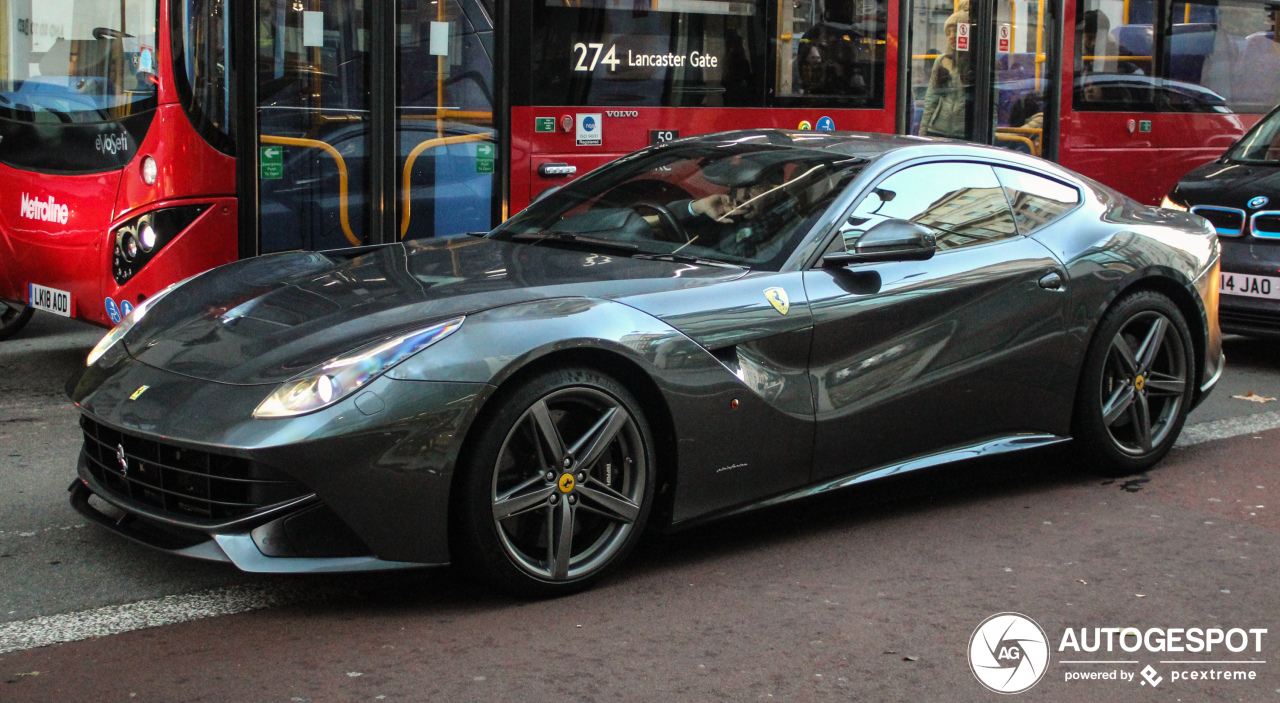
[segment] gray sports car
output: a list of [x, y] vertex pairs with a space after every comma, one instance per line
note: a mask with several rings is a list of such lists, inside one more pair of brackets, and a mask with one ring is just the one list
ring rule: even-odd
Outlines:
[[458, 563], [505, 590], [546, 596], [583, 588], [623, 561], [647, 525], [669, 529], [945, 462], [1071, 441], [1099, 471], [1130, 472], [1152, 465], [1172, 447], [1188, 413], [1212, 388], [1224, 365], [1216, 316], [1219, 245], [1213, 228], [1199, 216], [1144, 205], [1050, 163], [1004, 150], [910, 137], [755, 130], [686, 139], [631, 154], [542, 198], [489, 234], [409, 242], [350, 252], [296, 252], [249, 259], [206, 272], [147, 300], [104, 338], [67, 389], [83, 415], [84, 447], [71, 491], [74, 507], [107, 528], [151, 547], [262, 572], [367, 570]]

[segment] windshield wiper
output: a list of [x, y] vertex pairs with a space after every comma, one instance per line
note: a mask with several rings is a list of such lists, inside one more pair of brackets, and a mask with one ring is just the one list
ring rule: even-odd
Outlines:
[[511, 235], [511, 239], [517, 241], [531, 241], [535, 243], [539, 243], [547, 241], [577, 244], [614, 250], [628, 254], [639, 251], [639, 247], [633, 244], [563, 232], [536, 232], [532, 233], [522, 233]]
[[710, 259], [688, 255], [670, 253], [672, 254], [638, 254], [631, 258], [642, 259], [659, 260], [699, 265], [704, 265], [729, 268], [745, 268], [742, 266], [714, 259]]

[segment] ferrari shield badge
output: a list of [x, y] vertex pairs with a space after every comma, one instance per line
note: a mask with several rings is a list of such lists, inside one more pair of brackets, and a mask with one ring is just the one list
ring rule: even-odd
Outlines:
[[788, 313], [790, 305], [788, 296], [785, 290], [779, 287], [772, 287], [763, 291], [765, 297], [780, 314], [785, 315]]
[[129, 400], [136, 400], [144, 393], [149, 389], [149, 385], [142, 385], [129, 396]]

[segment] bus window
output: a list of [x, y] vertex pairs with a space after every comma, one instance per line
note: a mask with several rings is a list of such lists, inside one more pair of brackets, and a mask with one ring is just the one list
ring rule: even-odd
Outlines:
[[493, 33], [490, 13], [474, 0], [441, 0], [435, 3], [400, 0], [397, 18], [398, 92], [397, 108], [399, 155], [399, 237], [408, 239], [488, 230], [492, 226], [494, 183], [496, 175], [496, 133], [494, 129]]
[[175, 72], [180, 100], [189, 118], [198, 131], [210, 144], [228, 154], [233, 153], [232, 136], [230, 87], [228, 82], [230, 62], [230, 13], [227, 8], [227, 0], [181, 0], [178, 13], [174, 16]]
[[1154, 40], [1150, 12], [1140, 14], [1128, 5], [1100, 0], [1083, 0], [1077, 5], [1075, 82], [1072, 101], [1076, 110], [1227, 113], [1232, 112], [1264, 112], [1280, 101], [1280, 50], [1273, 28], [1280, 6], [1235, 0], [1201, 0], [1168, 4], [1170, 27], [1161, 61], [1154, 61]]
[[1225, 111], [1221, 105], [1233, 112], [1264, 113], [1280, 101], [1280, 48], [1274, 30], [1275, 19], [1280, 16], [1280, 6], [1225, 0], [1199, 0], [1192, 3], [1174, 3], [1172, 10], [1172, 35], [1167, 45], [1168, 61], [1167, 101], [1162, 110], [1180, 112], [1202, 112]]
[[1073, 103], [1075, 110], [1130, 111], [1154, 112], [1156, 80], [1154, 76], [1152, 24], [1129, 24], [1126, 15], [1128, 5], [1102, 0], [1079, 0], [1075, 22], [1075, 53]]
[[765, 3], [761, 0], [654, 0], [637, 5], [633, 0], [531, 0], [533, 21], [530, 49], [532, 83], [528, 91], [533, 105], [664, 106], [763, 106], [762, 91]]
[[[156, 66], [158, 0], [123, 0], [108, 2], [89, 0], [41, 0], [37, 2], [6, 2], [7, 20], [0, 29], [0, 124], [0, 157], [0, 161], [18, 168], [29, 167], [67, 172], [91, 172], [117, 169], [133, 157], [156, 103]], [[113, 129], [105, 126], [117, 121], [124, 122]], [[145, 124], [134, 118], [146, 113]], [[56, 154], [45, 148], [56, 144]], [[102, 130], [88, 125], [104, 125]]]
[[887, 3], [882, 0], [797, 0], [778, 3], [778, 33], [774, 104], [799, 106], [810, 103], [848, 107], [882, 108], [884, 104], [884, 81], [886, 54]]

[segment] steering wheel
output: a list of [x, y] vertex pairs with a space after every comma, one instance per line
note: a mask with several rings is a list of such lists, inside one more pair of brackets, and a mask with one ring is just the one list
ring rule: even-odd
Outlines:
[[[644, 209], [651, 210], [656, 213], [664, 227], [658, 229], [660, 239], [680, 243], [686, 243], [691, 240], [686, 231], [676, 218], [665, 206], [652, 202], [642, 202], [632, 205], [633, 209], [639, 210]], [[669, 231], [670, 236], [660, 236]]]
[[112, 39], [121, 39], [134, 36], [120, 30], [103, 27], [97, 27], [92, 30], [92, 37], [97, 40]]

